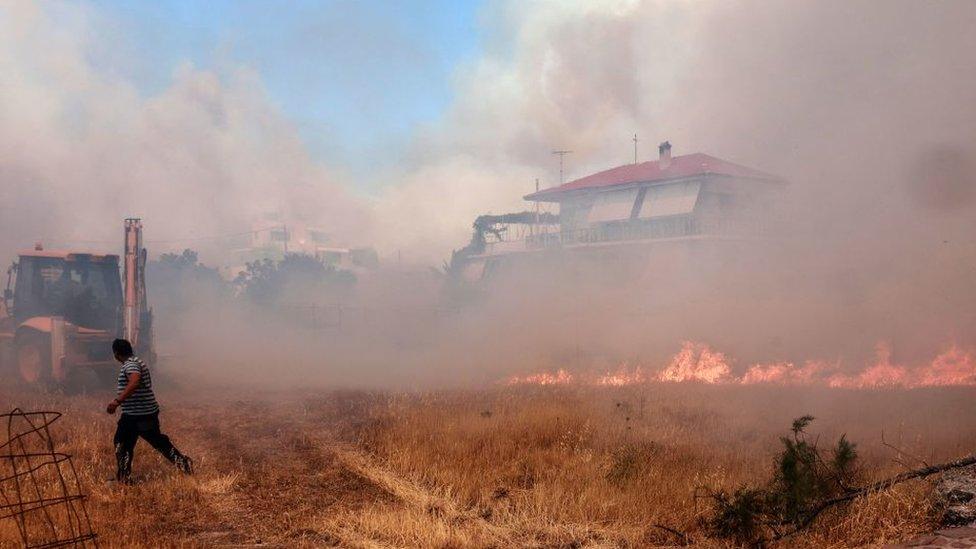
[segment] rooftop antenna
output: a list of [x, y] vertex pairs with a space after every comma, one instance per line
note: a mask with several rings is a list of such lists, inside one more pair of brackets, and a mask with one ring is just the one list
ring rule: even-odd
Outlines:
[[572, 153], [574, 151], [566, 150], [555, 150], [551, 153], [559, 156], [560, 162], [560, 177], [559, 179], [561, 185], [564, 181], [564, 159], [565, 155]]
[[633, 138], [634, 148], [634, 164], [638, 164], [638, 137], [636, 133], [635, 133]]

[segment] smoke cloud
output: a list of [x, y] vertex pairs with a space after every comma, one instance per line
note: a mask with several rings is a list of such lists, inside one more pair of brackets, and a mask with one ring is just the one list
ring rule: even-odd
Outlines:
[[[632, 161], [632, 134], [639, 133], [641, 160], [653, 159], [657, 142], [670, 138], [677, 154], [701, 151], [786, 176], [803, 202], [828, 212], [808, 221], [816, 223], [865, 217], [877, 223], [877, 203], [892, 207], [905, 200], [905, 185], [929, 186], [917, 180], [917, 164], [948, 146], [961, 159], [973, 156], [974, 83], [973, 36], [966, 31], [976, 15], [967, 1], [941, 2], [937, 6], [908, 2], [804, 2], [785, 4], [751, 1], [710, 4], [645, 1], [599, 2], [510, 2], [488, 7], [486, 55], [458, 72], [458, 100], [442, 122], [417, 139], [413, 158], [417, 168], [388, 194], [403, 211], [413, 211], [451, 196], [479, 197], [470, 206], [450, 207], [422, 231], [435, 239], [450, 218], [456, 235], [437, 238], [442, 247], [456, 241], [476, 214], [519, 207], [518, 197], [532, 190], [533, 177], [541, 177], [545, 187], [558, 183], [557, 161], [549, 152], [555, 148], [573, 149], [567, 163], [569, 179]], [[404, 216], [386, 214], [380, 221], [399, 224]], [[491, 173], [483, 186], [469, 183]], [[958, 186], [973, 186], [961, 177]]]
[[[656, 143], [669, 138], [679, 154], [701, 151], [778, 174], [791, 181], [783, 202], [781, 244], [760, 250], [737, 250], [738, 258], [709, 258], [648, 278], [621, 278], [616, 263], [587, 277], [567, 278], [565, 263], [524, 270], [496, 290], [512, 300], [498, 318], [531, 318], [495, 335], [494, 341], [526, 340], [524, 349], [538, 350], [558, 339], [571, 349], [583, 333], [590, 350], [598, 346], [647, 352], [695, 335], [750, 359], [750, 353], [872, 360], [873, 342], [891, 341], [897, 358], [912, 361], [933, 357], [936, 347], [958, 341], [972, 346], [976, 295], [970, 282], [976, 260], [973, 158], [976, 154], [976, 62], [971, 55], [976, 39], [968, 30], [976, 14], [969, 2], [804, 2], [784, 4], [750, 1], [709, 4], [643, 1], [594, 3], [505, 3], [488, 9], [488, 53], [458, 74], [458, 101], [440, 124], [416, 139], [415, 168], [388, 196], [394, 198], [379, 223], [399, 224], [407, 212], [430, 211], [432, 204], [444, 204], [442, 215], [412, 217], [410, 234], [425, 235], [429, 251], [460, 242], [475, 214], [520, 209], [518, 197], [532, 190], [532, 177], [541, 176], [544, 187], [558, 184], [554, 149], [570, 149], [568, 179], [631, 161], [633, 132], [642, 137], [640, 159], [652, 159]], [[622, 316], [636, 302], [658, 315], [637, 322]], [[553, 312], [568, 305], [581, 320], [556, 322]], [[651, 292], [671, 294], [669, 307]], [[602, 276], [618, 287], [597, 289]]]
[[[328, 219], [330, 230], [344, 241], [354, 240], [366, 224], [370, 214], [329, 169], [311, 160], [294, 127], [277, 112], [264, 92], [258, 75], [244, 66], [230, 66], [219, 71], [198, 69], [187, 63], [176, 70], [168, 87], [147, 97], [92, 55], [109, 50], [113, 35], [103, 36], [99, 14], [81, 5], [49, 5], [15, 2], [0, 6], [0, 235], [4, 258], [10, 259], [12, 250], [39, 239], [59, 241], [107, 241], [116, 250], [121, 218], [129, 216], [144, 217], [154, 239], [187, 239], [250, 230], [254, 221], [267, 212], [278, 212], [310, 224]], [[106, 243], [96, 242], [90, 247], [105, 248]]]
[[[166, 240], [249, 229], [253, 218], [272, 209], [326, 228], [346, 245], [374, 244], [386, 258], [399, 251], [409, 264], [438, 265], [466, 242], [476, 215], [520, 210], [537, 177], [545, 188], [559, 183], [555, 149], [568, 149], [567, 180], [632, 161], [632, 135], [639, 134], [639, 159], [652, 159], [659, 141], [670, 139], [677, 155], [700, 151], [780, 175], [790, 182], [783, 201], [781, 237], [775, 246], [736, 248], [712, 258], [659, 257], [654, 264], [586, 266], [562, 260], [531, 265], [495, 280], [496, 297], [477, 311], [419, 327], [410, 314], [385, 318], [381, 327], [342, 337], [341, 353], [311, 348], [302, 360], [341, 364], [344, 373], [361, 374], [352, 361], [370, 362], [369, 380], [382, 380], [391, 360], [401, 366], [400, 379], [442, 380], [493, 367], [514, 369], [543, 361], [583, 361], [588, 354], [640, 354], [660, 360], [684, 338], [699, 338], [746, 359], [827, 357], [872, 353], [876, 341], [890, 341], [896, 360], [914, 361], [951, 342], [972, 346], [976, 321], [976, 144], [976, 9], [966, 0], [921, 3], [908, 0], [690, 3], [624, 0], [603, 2], [502, 2], [484, 7], [484, 51], [455, 74], [455, 100], [443, 117], [418, 131], [381, 194], [364, 199], [341, 169], [312, 160], [293, 125], [273, 107], [256, 72], [243, 65], [206, 69], [183, 65], [166, 88], [148, 96], [100, 64], [96, 54], [106, 50], [96, 11], [79, 6], [55, 19], [45, 5], [9, 3], [0, 8], [0, 255], [43, 236], [112, 241], [122, 216], [143, 216], [155, 237]], [[362, 306], [398, 306], [416, 282], [397, 278], [386, 298], [370, 297]], [[240, 361], [253, 360], [251, 349], [239, 349]], [[422, 295], [437, 303], [439, 292], [426, 288]]]

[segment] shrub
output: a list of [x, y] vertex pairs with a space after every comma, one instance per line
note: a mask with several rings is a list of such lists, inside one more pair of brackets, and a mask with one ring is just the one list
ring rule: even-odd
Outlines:
[[842, 435], [827, 455], [820, 449], [816, 440], [810, 441], [806, 435], [806, 429], [813, 420], [813, 416], [804, 416], [794, 420], [790, 436], [780, 437], [783, 449], [775, 458], [775, 471], [773, 477], [765, 487], [757, 488], [740, 487], [731, 493], [721, 491], [710, 495], [713, 502], [711, 515], [705, 520], [707, 529], [715, 536], [733, 540], [741, 544], [761, 545], [768, 539], [776, 539], [792, 533], [807, 526], [831, 500], [851, 492], [851, 487], [856, 480], [856, 447]]

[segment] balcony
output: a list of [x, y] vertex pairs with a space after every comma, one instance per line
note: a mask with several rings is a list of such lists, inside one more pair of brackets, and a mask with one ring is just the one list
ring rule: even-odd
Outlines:
[[676, 216], [667, 218], [610, 223], [603, 223], [573, 230], [530, 233], [523, 238], [498, 240], [487, 243], [484, 255], [489, 256], [561, 248], [571, 248], [601, 245], [689, 239], [726, 239], [767, 238], [771, 233], [768, 220], [755, 218], [726, 218], [695, 216]]

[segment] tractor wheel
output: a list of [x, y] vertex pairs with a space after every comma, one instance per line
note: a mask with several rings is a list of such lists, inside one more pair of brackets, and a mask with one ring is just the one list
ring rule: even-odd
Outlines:
[[49, 384], [51, 377], [50, 340], [48, 336], [38, 333], [26, 333], [18, 337], [16, 343], [16, 358], [17, 368], [21, 381], [29, 386], [41, 388]]

